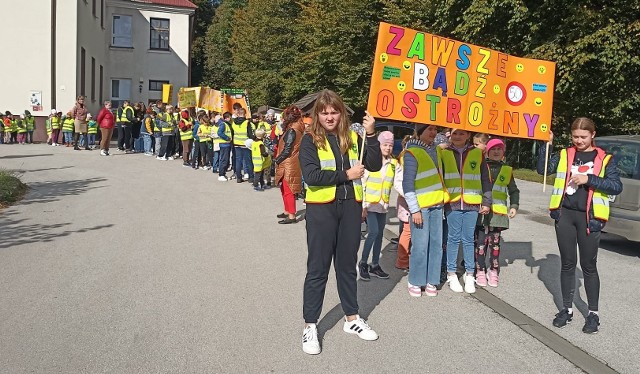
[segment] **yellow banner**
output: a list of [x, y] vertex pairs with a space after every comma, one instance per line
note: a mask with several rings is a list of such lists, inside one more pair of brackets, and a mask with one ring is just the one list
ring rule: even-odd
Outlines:
[[515, 57], [490, 49], [386, 23], [380, 23], [377, 45], [367, 109], [374, 117], [463, 129], [500, 136], [548, 140], [551, 120], [554, 88], [555, 62]]
[[222, 113], [222, 100], [221, 95], [222, 95], [221, 91], [216, 90], [206, 87], [201, 90], [200, 104], [200, 108], [201, 107], [208, 110], [217, 112]]
[[173, 85], [171, 84], [163, 84], [162, 91], [162, 101], [165, 103], [172, 104], [173, 102]]
[[198, 97], [196, 94], [196, 90], [186, 90], [181, 88], [178, 93], [178, 104], [179, 108], [183, 108], [196, 107], [198, 103]]

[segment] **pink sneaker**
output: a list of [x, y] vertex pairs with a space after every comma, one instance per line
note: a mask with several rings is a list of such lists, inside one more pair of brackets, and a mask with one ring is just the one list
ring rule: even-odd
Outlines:
[[477, 271], [476, 274], [476, 284], [481, 287], [486, 287], [487, 285], [487, 277], [485, 272], [483, 271]]
[[437, 289], [434, 285], [428, 284], [427, 284], [425, 288], [425, 295], [430, 297], [434, 297], [438, 295], [438, 293]]
[[422, 296], [421, 289], [419, 286], [415, 286], [410, 283], [408, 283], [408, 291], [411, 297], [420, 297]]
[[492, 269], [488, 271], [488, 277], [487, 275], [488, 281], [488, 285], [492, 287], [498, 287], [499, 277], [498, 272], [499, 271]]

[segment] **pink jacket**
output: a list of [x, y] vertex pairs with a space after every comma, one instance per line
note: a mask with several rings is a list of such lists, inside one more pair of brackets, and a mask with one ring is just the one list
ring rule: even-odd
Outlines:
[[86, 121], [88, 110], [87, 112], [86, 106], [80, 106], [77, 102], [76, 105], [73, 107], [72, 112], [73, 117], [75, 120], [79, 120]]
[[397, 204], [396, 202], [397, 210], [397, 218], [404, 223], [408, 223], [411, 215], [407, 204], [404, 198], [404, 194], [402, 186], [403, 178], [403, 172], [401, 163], [399, 163], [396, 169], [394, 180], [394, 187], [398, 193]]

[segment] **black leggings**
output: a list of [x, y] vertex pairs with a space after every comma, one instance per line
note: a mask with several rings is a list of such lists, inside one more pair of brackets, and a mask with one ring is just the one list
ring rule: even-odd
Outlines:
[[307, 204], [306, 211], [306, 221], [308, 252], [307, 271], [304, 286], [303, 316], [306, 323], [317, 323], [321, 313], [329, 271], [333, 260], [336, 275], [338, 292], [344, 314], [348, 316], [358, 314], [357, 289], [357, 276], [356, 265], [361, 236], [359, 228], [361, 223], [362, 205], [351, 198], [350, 200], [338, 200], [325, 204]]
[[589, 311], [598, 311], [598, 306], [600, 282], [596, 265], [598, 249], [600, 240], [600, 232], [592, 232], [587, 235], [587, 228], [586, 213], [574, 210], [562, 208], [560, 218], [555, 224], [556, 234], [561, 260], [561, 286], [564, 308], [571, 308], [575, 290], [575, 273], [577, 261], [577, 255], [576, 242], [579, 248], [580, 264], [583, 272], [585, 288]]

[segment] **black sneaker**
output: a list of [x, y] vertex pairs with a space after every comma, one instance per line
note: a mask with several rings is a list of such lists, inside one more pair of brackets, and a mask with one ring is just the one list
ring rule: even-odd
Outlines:
[[568, 309], [564, 308], [566, 309], [562, 309], [559, 313], [557, 313], [553, 321], [553, 326], [560, 328], [564, 327], [572, 321], [573, 314], [568, 312]]
[[600, 325], [599, 318], [598, 314], [594, 313], [590, 312], [592, 313], [589, 313], [586, 319], [585, 324], [582, 329], [583, 332], [586, 333], [590, 334], [594, 334], [598, 332], [598, 326]]
[[359, 265], [358, 266], [361, 280], [368, 281], [370, 280], [369, 267], [369, 265], [365, 263], [359, 263]]
[[378, 264], [377, 266], [373, 266], [369, 269], [369, 273], [379, 278], [383, 279], [387, 279], [389, 278], [389, 274], [385, 273]]

